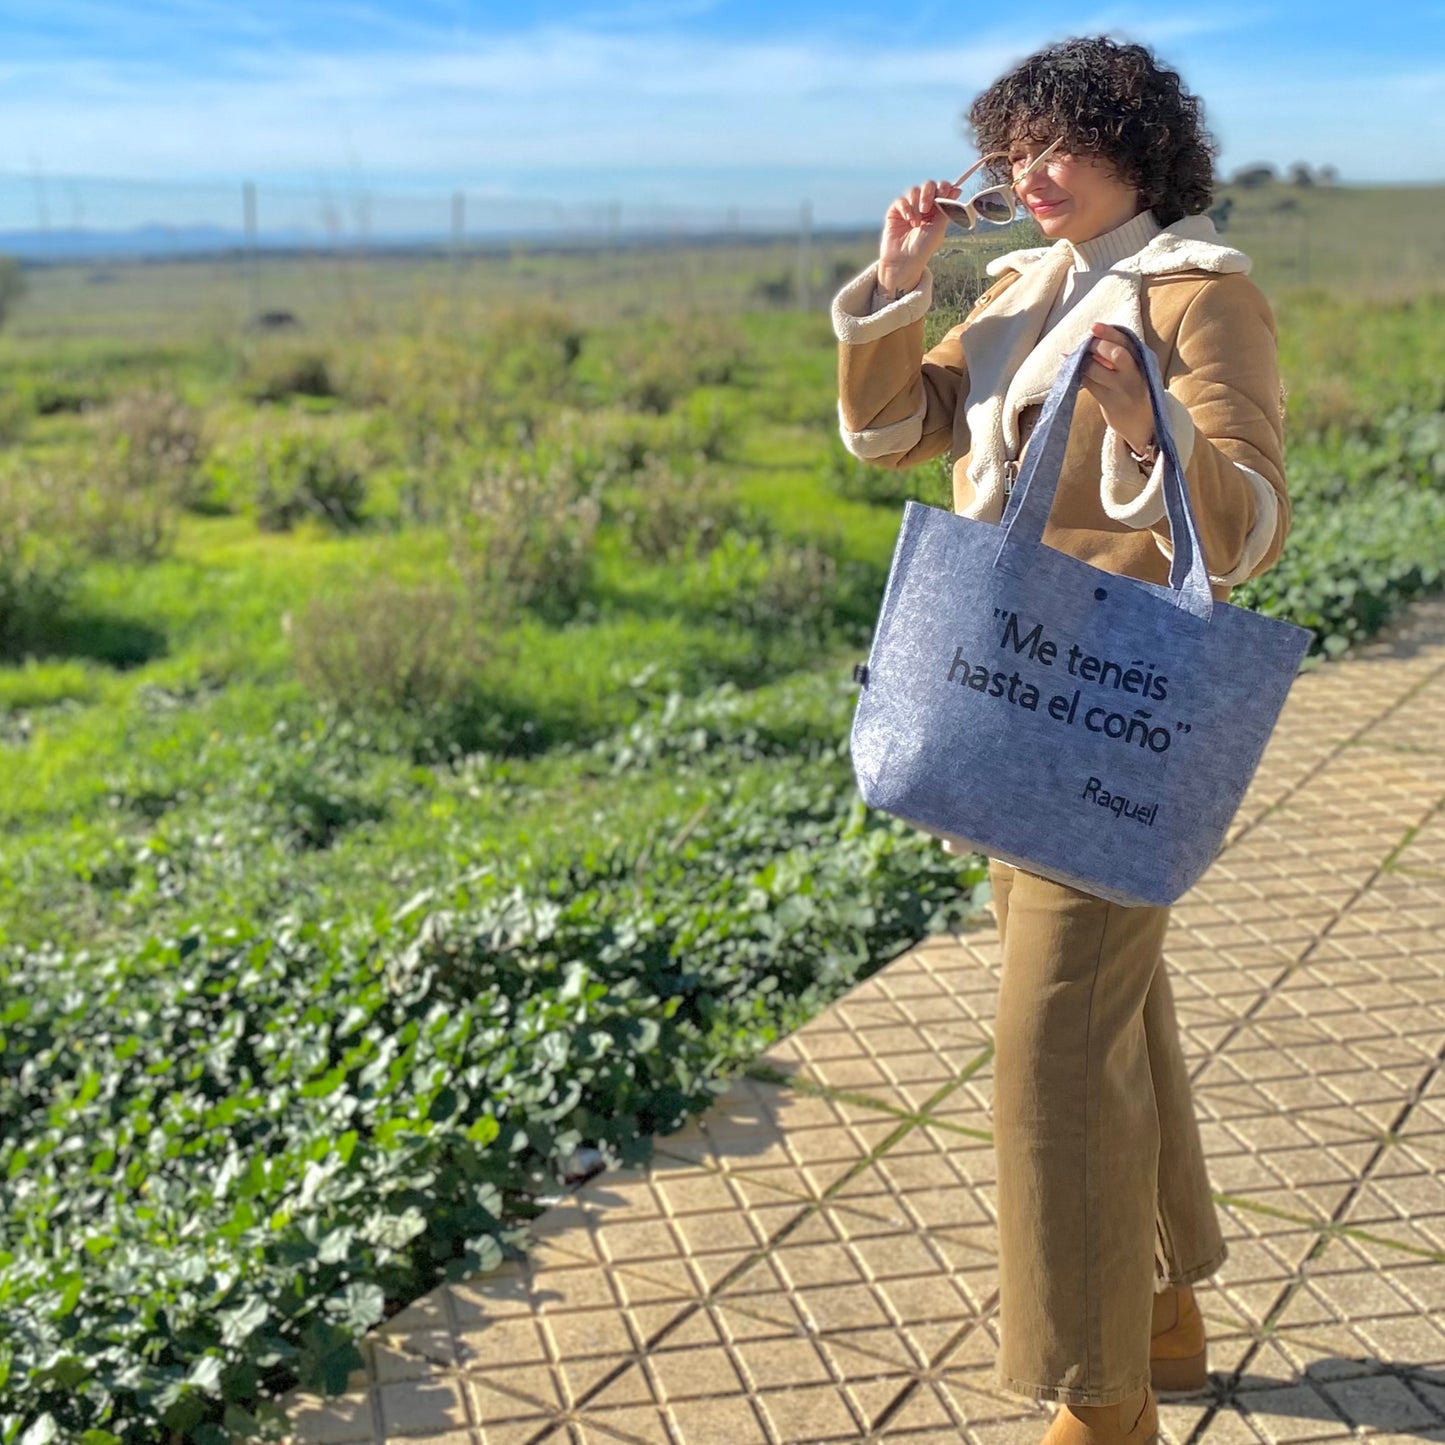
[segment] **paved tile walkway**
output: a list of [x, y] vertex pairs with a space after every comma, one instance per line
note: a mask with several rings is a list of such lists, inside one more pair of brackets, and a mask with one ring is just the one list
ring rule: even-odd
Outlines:
[[[986, 927], [919, 945], [770, 1052], [708, 1114], [660, 1142], [651, 1168], [601, 1174], [540, 1218], [529, 1263], [433, 1292], [373, 1334], [347, 1397], [291, 1400], [297, 1441], [353, 1445], [424, 1441], [439, 1445], [802, 1445], [806, 1442], [1035, 1444], [1053, 1409], [1000, 1392], [990, 1378], [997, 1345], [995, 1194], [990, 1122], [991, 1030], [999, 957], [995, 932]], [[1221, 858], [1176, 912], [1167, 952], [1214, 1186], [1232, 1253], [1222, 1272], [1198, 1291], [1210, 1338], [1210, 1390], [1161, 1409], [1167, 1439], [1245, 1445], [1368, 1437], [1445, 1439], [1445, 757], [1445, 603], [1418, 605], [1388, 638], [1299, 682]]]

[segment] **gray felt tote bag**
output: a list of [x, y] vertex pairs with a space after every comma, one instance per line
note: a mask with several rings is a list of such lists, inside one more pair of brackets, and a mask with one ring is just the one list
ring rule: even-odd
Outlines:
[[1174, 546], [1168, 587], [1110, 574], [1041, 543], [1056, 489], [1087, 352], [1086, 342], [1068, 357], [1045, 403], [1005, 513], [998, 526], [907, 502], [851, 730], [852, 764], [864, 802], [932, 832], [965, 840], [994, 857], [1122, 905], [1169, 905], [1193, 885], [1216, 855], [1310, 643], [1309, 631], [1214, 600], [1183, 474], [1163, 413], [1163, 383], [1154, 354], [1125, 332], [1146, 374], [1165, 463], [1165, 504]]

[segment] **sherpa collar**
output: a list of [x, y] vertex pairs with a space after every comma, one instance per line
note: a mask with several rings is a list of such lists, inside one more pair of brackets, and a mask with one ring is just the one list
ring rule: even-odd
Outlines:
[[[1109, 269], [1144, 276], [1159, 276], [1187, 270], [1202, 270], [1214, 273], [1249, 273], [1252, 263], [1247, 255], [1218, 241], [1218, 231], [1209, 215], [1183, 217], [1164, 229], [1135, 254], [1115, 263]], [[1069, 242], [1061, 240], [1050, 246], [1018, 249], [987, 263], [986, 270], [990, 276], [998, 276], [1009, 270], [1023, 272], [1053, 252], [1071, 256]]]

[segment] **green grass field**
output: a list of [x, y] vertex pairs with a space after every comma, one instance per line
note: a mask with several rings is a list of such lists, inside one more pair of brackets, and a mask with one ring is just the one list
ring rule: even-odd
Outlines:
[[[941, 464], [897, 476], [856, 467], [837, 443], [833, 343], [822, 301], [872, 244], [858, 238], [817, 243], [810, 310], [768, 304], [796, 274], [796, 246], [441, 262], [267, 263], [263, 304], [297, 308], [307, 327], [282, 339], [245, 332], [245, 278], [211, 263], [41, 271], [0, 344], [0, 1167], [10, 1186], [0, 1240], [0, 1438], [237, 1441], [281, 1428], [269, 1400], [294, 1380], [334, 1387], [356, 1364], [356, 1336], [440, 1278], [494, 1265], [578, 1144], [630, 1161], [709, 1097], [718, 1079], [928, 931], [959, 922], [980, 899], [981, 867], [858, 805], [845, 744], [852, 703], [904, 496], [945, 501]], [[1237, 599], [1316, 628], [1321, 659], [1370, 633], [1411, 597], [1440, 585], [1445, 546], [1445, 272], [1434, 193], [1270, 189], [1238, 195], [1227, 237], [1256, 254], [1279, 321], [1296, 526], [1283, 563]], [[984, 260], [1022, 238], [962, 244], [938, 266], [955, 306], [978, 284]]]

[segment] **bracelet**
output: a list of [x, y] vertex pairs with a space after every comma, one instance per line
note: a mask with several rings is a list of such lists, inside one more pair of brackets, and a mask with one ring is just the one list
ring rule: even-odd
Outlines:
[[920, 283], [921, 277], [908, 287], [886, 287], [881, 279], [881, 268], [875, 272], [875, 284], [878, 289], [890, 302], [898, 299], [917, 290]]
[[1159, 451], [1157, 443], [1151, 442], [1142, 452], [1137, 452], [1125, 442], [1129, 454], [1137, 464], [1141, 473], [1147, 476], [1151, 473], [1158, 459]]

